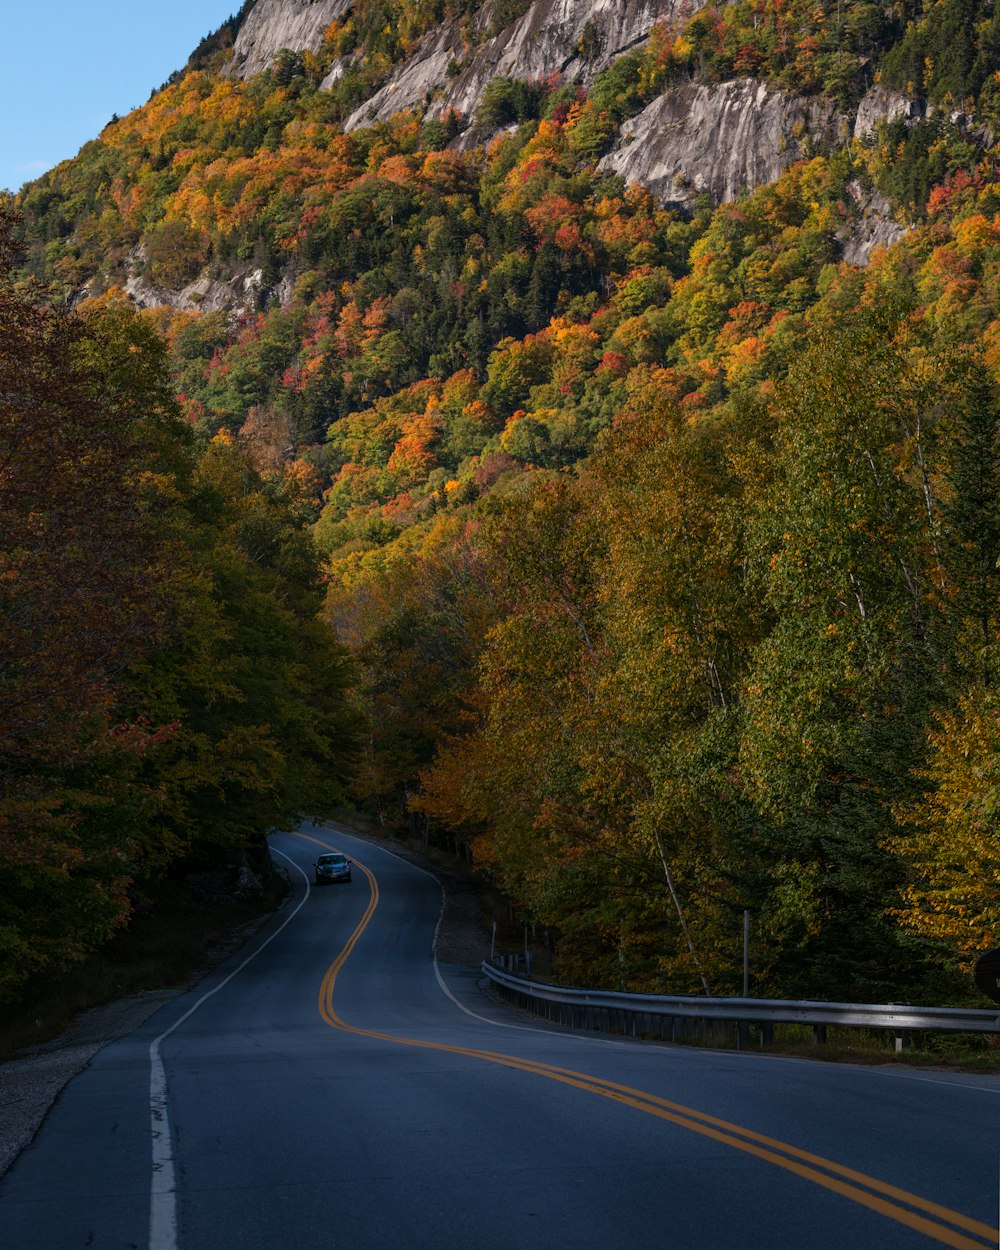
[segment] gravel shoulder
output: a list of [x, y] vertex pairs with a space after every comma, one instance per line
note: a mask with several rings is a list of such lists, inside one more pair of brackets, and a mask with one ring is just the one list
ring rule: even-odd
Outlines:
[[[219, 964], [246, 944], [272, 917], [272, 912], [230, 934], [230, 939], [211, 950], [205, 963], [191, 979], [182, 985], [143, 992], [81, 1013], [60, 1036], [0, 1064], [0, 1178], [5, 1174], [22, 1150], [30, 1143], [49, 1110], [69, 1081], [87, 1066], [95, 1054], [106, 1045], [132, 1032], [164, 1005], [194, 986]], [[344, 831], [384, 848], [439, 878], [445, 890], [445, 905], [435, 953], [441, 962], [477, 968], [490, 951], [482, 909], [474, 884], [459, 873], [450, 871], [394, 841], [343, 825]]]

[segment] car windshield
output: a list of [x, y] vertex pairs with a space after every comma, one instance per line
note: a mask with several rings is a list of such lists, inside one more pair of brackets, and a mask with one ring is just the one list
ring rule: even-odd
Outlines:
[[326, 855], [319, 858], [318, 863], [324, 866], [344, 866], [346, 863], [346, 858], [342, 855]]

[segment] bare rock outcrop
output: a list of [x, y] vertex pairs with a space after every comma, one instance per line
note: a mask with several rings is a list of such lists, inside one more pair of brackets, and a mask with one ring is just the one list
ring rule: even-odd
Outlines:
[[198, 310], [206, 313], [223, 310], [239, 313], [255, 312], [264, 302], [263, 279], [261, 270], [250, 270], [236, 275], [228, 281], [202, 276], [181, 290], [173, 290], [154, 285], [141, 276], [136, 275], [129, 278], [125, 286], [126, 293], [138, 308], [157, 307], [167, 305], [182, 310]]
[[333, 21], [343, 17], [352, 8], [353, 0], [260, 0], [247, 16], [236, 37], [229, 71], [231, 76], [244, 79], [267, 70], [282, 49], [316, 51], [321, 46], [324, 33]]
[[895, 217], [887, 200], [876, 190], [865, 191], [856, 179], [847, 184], [847, 193], [853, 205], [853, 212], [849, 221], [840, 235], [843, 259], [852, 265], [867, 266], [873, 252], [880, 247], [888, 247], [903, 237], [907, 232], [907, 227], [900, 224]]
[[[517, 22], [470, 49], [466, 45], [466, 36], [459, 22], [448, 23], [426, 35], [413, 55], [374, 96], [349, 116], [344, 128], [350, 130], [379, 121], [405, 109], [433, 107], [435, 114], [452, 109], [471, 119], [490, 80], [496, 76], [538, 80], [558, 73], [565, 81], [588, 85], [596, 75], [624, 52], [643, 42], [656, 22], [696, 11], [703, 0], [537, 0]], [[474, 22], [480, 35], [491, 29], [493, 4], [486, 4]]]
[[[436, 114], [452, 109], [471, 119], [489, 81], [497, 76], [538, 80], [559, 73], [565, 81], [587, 85], [620, 54], [645, 40], [656, 21], [689, 15], [705, 0], [535, 0], [520, 19], [494, 34], [497, 0], [488, 0], [473, 18], [442, 23], [424, 37], [411, 57], [396, 69], [389, 81], [346, 120], [345, 130], [359, 128], [411, 108], [426, 109], [433, 104]], [[238, 31], [228, 73], [242, 80], [267, 69], [282, 49], [318, 51], [327, 27], [350, 12], [354, 0], [258, 0]], [[344, 73], [345, 63], [335, 63], [323, 85], [329, 88]]]
[[289, 272], [274, 286], [265, 285], [263, 271], [257, 267], [241, 270], [228, 278], [214, 277], [204, 273], [179, 291], [151, 283], [144, 274], [145, 252], [140, 243], [131, 253], [126, 262], [127, 279], [124, 286], [125, 292], [136, 307], [141, 309], [167, 306], [182, 310], [197, 310], [203, 312], [227, 311], [239, 315], [252, 313], [274, 305], [287, 306], [294, 297], [294, 276]]
[[644, 185], [666, 204], [683, 205], [704, 192], [716, 203], [733, 201], [739, 194], [775, 180], [791, 164], [815, 151], [826, 151], [845, 142], [849, 123], [832, 102], [824, 98], [802, 99], [774, 89], [755, 79], [743, 79], [717, 85], [687, 84], [669, 89], [623, 126], [619, 141], [598, 167]]
[[[844, 115], [828, 97], [797, 97], [747, 77], [722, 84], [687, 83], [669, 88], [623, 127], [614, 148], [598, 167], [646, 187], [665, 204], [681, 207], [703, 193], [719, 204], [775, 180], [791, 163], [874, 135], [882, 124], [901, 117], [911, 124], [927, 114], [925, 102], [877, 86], [867, 93], [853, 118]], [[384, 85], [346, 120], [345, 131], [360, 128], [412, 108], [436, 117], [453, 110], [471, 122], [489, 82], [496, 77], [540, 80], [557, 74], [562, 81], [587, 86], [620, 55], [643, 43], [657, 21], [682, 21], [706, 0], [534, 0], [521, 17], [496, 34], [498, 0], [486, 0], [472, 18], [442, 23], [430, 31]], [[348, 15], [355, 0], [258, 0], [238, 31], [229, 73], [243, 79], [267, 69], [282, 49], [318, 51], [329, 23]], [[260, 270], [248, 270], [225, 281], [204, 276], [179, 292], [152, 287], [137, 264], [132, 268], [128, 291], [138, 305], [170, 304], [175, 307], [248, 311], [292, 298], [291, 280], [273, 291], [264, 289]], [[905, 232], [882, 197], [852, 185], [853, 209], [839, 239], [845, 260], [864, 265], [875, 248], [896, 242]], [[453, 146], [470, 147], [484, 138], [472, 127]], [[351, 62], [335, 63], [323, 85], [330, 88]]]
[[853, 130], [854, 138], [863, 140], [875, 134], [882, 123], [890, 123], [900, 118], [912, 123], [923, 118], [927, 112], [925, 101], [910, 98], [902, 93], [891, 91], [876, 85], [865, 95], [859, 105]]

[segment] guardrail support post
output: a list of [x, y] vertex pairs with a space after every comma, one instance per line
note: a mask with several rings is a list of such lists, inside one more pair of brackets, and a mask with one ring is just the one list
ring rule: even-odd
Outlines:
[[910, 1036], [908, 1032], [904, 1031], [896, 1032], [895, 1039], [895, 1053], [901, 1053], [910, 1048]]
[[772, 1045], [774, 1040], [774, 1024], [771, 1022], [765, 1022], [761, 1024], [761, 1046], [768, 1046]]
[[737, 1022], [737, 1050], [745, 1050], [749, 1044], [750, 1033], [749, 1028], [749, 1022], [741, 1020]]
[[818, 1045], [826, 1043], [827, 1028], [825, 1024], [817, 1024], [813, 1026], [814, 1044]]

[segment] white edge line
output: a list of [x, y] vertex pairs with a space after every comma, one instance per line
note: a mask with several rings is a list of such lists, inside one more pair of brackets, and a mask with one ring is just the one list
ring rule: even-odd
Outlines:
[[[621, 1041], [586, 1035], [561, 1029], [543, 1029], [503, 1022], [480, 1015], [463, 1005], [455, 996], [447, 985], [441, 973], [437, 956], [438, 941], [446, 905], [445, 887], [438, 877], [394, 851], [367, 841], [362, 835], [334, 827], [317, 825], [315, 827], [337, 836], [352, 837], [377, 851], [382, 851], [433, 880], [441, 890], [442, 899], [440, 911], [432, 942], [432, 952], [434, 973], [442, 991], [464, 1014], [492, 1026], [582, 1042], [615, 1047], [628, 1047], [632, 1044], [626, 1040]], [[684, 1057], [730, 1055], [748, 1059], [776, 1060], [804, 1064], [815, 1064], [817, 1059], [788, 1055], [720, 1050], [708, 1048], [663, 1047], [663, 1052], [675, 1056], [682, 1053]], [[888, 1074], [901, 1078], [996, 1094], [1000, 1094], [1000, 1088], [977, 1086], [965, 1083], [912, 1075], [908, 1071]], [[844, 1066], [856, 1067], [866, 1071], [877, 1071], [865, 1065], [851, 1064]]]
[[353, 837], [376, 850], [381, 851], [434, 881], [441, 891], [441, 906], [432, 942], [432, 957], [434, 973], [440, 988], [456, 1007], [466, 1015], [491, 1026], [539, 1034], [549, 1037], [557, 1037], [587, 1043], [616, 1047], [629, 1044], [598, 1037], [582, 1036], [576, 1033], [554, 1029], [543, 1029], [498, 1021], [476, 1013], [461, 1003], [449, 988], [441, 972], [437, 955], [438, 942], [446, 906], [446, 892], [443, 882], [432, 873], [393, 851], [373, 843], [368, 843], [362, 836], [335, 828], [327, 828], [328, 832], [344, 837]]
[[270, 944], [295, 917], [310, 897], [311, 888], [308, 876], [291, 858], [275, 848], [270, 848], [272, 852], [286, 859], [304, 878], [307, 890], [298, 905], [260, 945], [214, 988], [203, 995], [172, 1025], [152, 1041], [149, 1048], [150, 1066], [150, 1120], [152, 1147], [152, 1174], [150, 1196], [149, 1250], [177, 1250], [177, 1201], [176, 1180], [167, 1097], [167, 1081], [160, 1048], [161, 1043], [183, 1024], [209, 999], [221, 990]]
[[900, 1072], [892, 1071], [889, 1075], [900, 1079], [945, 1086], [952, 1088], [970, 1091], [979, 1093], [1000, 1094], [1000, 1087], [976, 1085], [969, 1082], [964, 1082], [940, 1078], [928, 1077], [901, 1071]]

